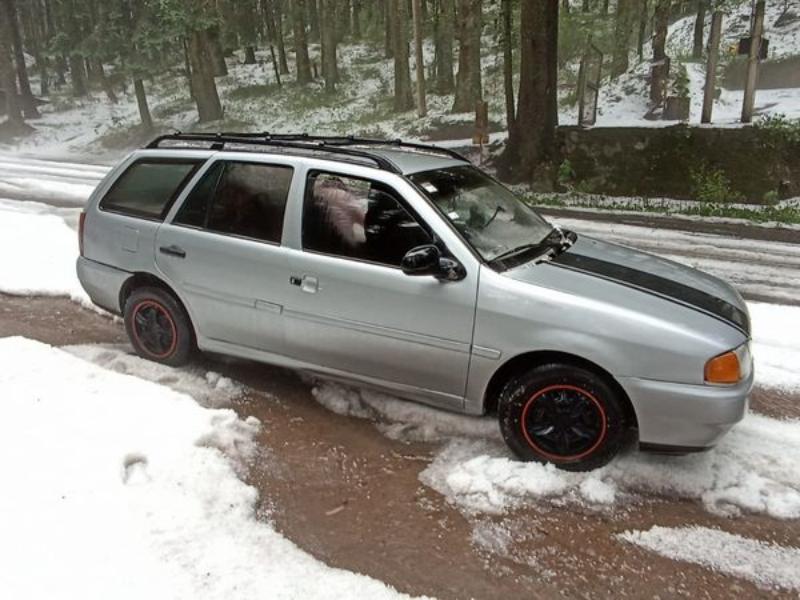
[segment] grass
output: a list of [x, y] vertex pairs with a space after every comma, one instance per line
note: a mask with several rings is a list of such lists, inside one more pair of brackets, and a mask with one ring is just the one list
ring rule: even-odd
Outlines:
[[524, 198], [529, 205], [536, 207], [575, 208], [589, 208], [602, 211], [615, 212], [621, 210], [654, 214], [733, 218], [746, 220], [755, 223], [764, 223], [773, 222], [786, 225], [800, 224], [800, 209], [789, 206], [778, 207], [774, 206], [755, 206], [751, 208], [714, 203], [699, 203], [689, 206], [677, 206], [657, 201], [649, 202], [645, 198], [643, 203], [637, 204], [622, 202], [615, 202], [600, 204], [589, 199], [583, 200], [579, 199], [568, 202], [562, 197], [554, 196], [533, 196], [529, 195]]

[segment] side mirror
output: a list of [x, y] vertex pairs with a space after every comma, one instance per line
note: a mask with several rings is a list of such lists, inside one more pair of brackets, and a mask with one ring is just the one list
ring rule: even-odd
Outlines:
[[439, 279], [455, 281], [465, 278], [466, 274], [462, 265], [454, 259], [442, 256], [439, 248], [431, 244], [416, 247], [407, 252], [401, 262], [401, 267], [404, 274], [411, 276], [433, 276]]

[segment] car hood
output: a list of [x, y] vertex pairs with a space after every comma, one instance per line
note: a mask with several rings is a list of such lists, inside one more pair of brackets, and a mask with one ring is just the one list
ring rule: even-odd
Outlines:
[[[727, 282], [691, 267], [644, 252], [581, 235], [571, 248], [553, 259], [552, 265], [606, 280], [669, 300], [708, 314], [727, 322], [750, 336], [750, 326], [747, 308], [739, 293]], [[532, 274], [531, 269], [514, 269], [506, 274], [516, 279], [526, 281]]]

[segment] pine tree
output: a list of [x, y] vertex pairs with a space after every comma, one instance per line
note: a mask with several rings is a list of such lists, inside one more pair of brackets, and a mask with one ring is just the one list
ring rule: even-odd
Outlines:
[[557, 94], [559, 0], [521, 0], [520, 31], [520, 83], [517, 113], [512, 126], [513, 131], [500, 162], [500, 171], [507, 178], [518, 181], [532, 182], [536, 170], [539, 165], [554, 158], [555, 136], [558, 123]]
[[459, 35], [459, 46], [458, 73], [456, 79], [455, 97], [452, 111], [456, 113], [474, 111], [477, 101], [482, 100], [482, 86], [480, 56], [482, 23], [482, 0], [459, 0], [458, 9]]

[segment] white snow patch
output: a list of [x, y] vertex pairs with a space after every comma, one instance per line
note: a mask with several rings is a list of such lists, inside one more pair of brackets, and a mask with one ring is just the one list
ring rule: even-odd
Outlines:
[[712, 513], [733, 517], [746, 513], [759, 513], [782, 519], [800, 519], [800, 421], [774, 419], [750, 413], [711, 451], [684, 457], [665, 457], [628, 450], [606, 467], [587, 473], [562, 472], [551, 465], [518, 462], [502, 441], [496, 419], [492, 417], [480, 418], [453, 414], [384, 395], [325, 382], [317, 382], [312, 393], [320, 403], [337, 413], [375, 420], [381, 431], [389, 437], [406, 441], [445, 441], [444, 446], [435, 453], [433, 461], [420, 475], [421, 481], [442, 494], [452, 503], [468, 513], [502, 514], [523, 505], [541, 501], [574, 502], [595, 506], [619, 504], [635, 494], [684, 498], [699, 501]]
[[213, 371], [207, 371], [198, 366], [191, 366], [176, 368], [143, 359], [133, 354], [131, 348], [126, 345], [76, 345], [63, 347], [66, 352], [105, 368], [119, 373], [131, 375], [166, 386], [176, 391], [190, 396], [203, 406], [216, 408], [226, 406], [243, 393], [244, 388], [236, 382]]
[[374, 420], [381, 431], [392, 439], [404, 441], [432, 442], [445, 440], [453, 437], [480, 438], [491, 438], [500, 439], [499, 425], [496, 420], [451, 413], [365, 389], [358, 389], [331, 382], [312, 379], [312, 394], [317, 401], [330, 410], [338, 414]]
[[233, 598], [395, 598], [395, 591], [374, 579], [324, 565], [277, 533], [269, 523], [255, 519], [256, 490], [240, 481], [229, 459], [219, 449], [253, 461], [257, 452], [252, 440], [260, 425], [256, 419], [240, 420], [232, 411], [204, 409], [187, 396], [142, 379], [109, 371], [43, 344], [21, 338], [0, 338], [0, 386], [4, 417], [0, 422], [4, 450], [0, 454], [3, 491], [0, 497], [0, 598], [113, 598], [117, 599], [166, 598], [228, 599]]
[[786, 547], [709, 528], [699, 526], [676, 528], [655, 526], [647, 531], [630, 531], [617, 535], [621, 539], [671, 559], [698, 564], [717, 572], [745, 579], [761, 587], [800, 590], [800, 548]]
[[620, 456], [607, 466], [588, 473], [570, 473], [557, 470], [551, 465], [518, 462], [502, 444], [485, 441], [452, 440], [420, 476], [423, 482], [446, 496], [450, 501], [469, 513], [500, 514], [525, 504], [544, 499], [576, 501], [593, 505], [605, 505], [621, 501], [630, 494], [644, 494], [699, 500], [711, 513], [733, 516], [749, 513], [763, 513], [779, 519], [798, 519], [800, 513], [800, 422], [779, 420], [749, 413], [715, 448], [705, 453], [683, 457], [666, 457], [630, 451]]
[[95, 308], [80, 284], [76, 273], [75, 262], [78, 255], [78, 239], [76, 231], [69, 227], [64, 219], [38, 203], [16, 202], [0, 202], [0, 291], [17, 295], [43, 295], [66, 296], [88, 308]]
[[762, 387], [780, 389], [786, 391], [800, 391], [800, 340], [796, 337], [800, 330], [800, 307], [775, 305], [749, 302], [748, 306], [751, 314], [753, 337], [753, 350], [757, 384]]

